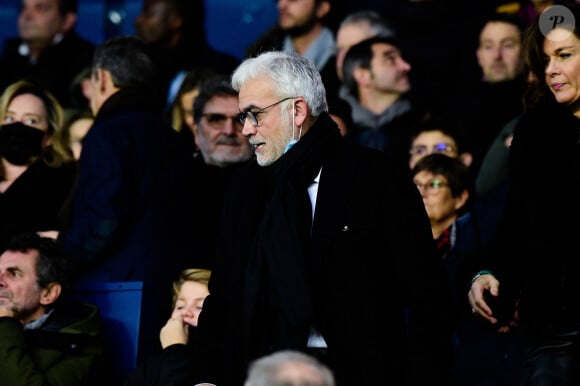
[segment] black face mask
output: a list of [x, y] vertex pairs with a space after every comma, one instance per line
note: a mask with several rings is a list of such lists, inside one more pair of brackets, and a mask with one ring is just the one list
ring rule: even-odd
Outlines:
[[0, 126], [0, 156], [4, 157], [9, 162], [15, 165], [25, 165], [30, 162], [31, 158], [39, 155], [43, 152], [42, 143], [45, 133], [44, 131], [28, 126], [20, 122], [13, 123]]

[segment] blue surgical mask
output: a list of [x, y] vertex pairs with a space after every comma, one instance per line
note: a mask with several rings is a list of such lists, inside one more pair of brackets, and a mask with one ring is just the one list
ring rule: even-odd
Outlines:
[[[298, 141], [298, 140], [294, 138], [295, 128], [295, 107], [293, 102], [292, 108], [293, 106], [292, 123], [292, 128], [293, 126], [292, 133], [292, 138], [286, 146], [284, 150], [284, 154], [294, 146]], [[301, 136], [302, 127], [301, 125], [299, 132], [298, 138], [302, 137]]]
[[292, 139], [287, 145], [284, 150], [284, 154], [285, 153], [293, 147], [298, 141], [296, 139]]

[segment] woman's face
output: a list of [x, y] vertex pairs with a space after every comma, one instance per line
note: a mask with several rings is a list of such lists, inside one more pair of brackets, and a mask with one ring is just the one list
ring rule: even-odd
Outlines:
[[543, 49], [545, 56], [545, 78], [548, 86], [558, 102], [572, 107], [575, 115], [580, 117], [580, 40], [572, 33], [565, 29], [558, 28], [551, 31], [546, 37], [543, 44]]
[[47, 111], [43, 102], [40, 98], [32, 94], [24, 94], [14, 97], [9, 104], [2, 124], [7, 124], [15, 122], [20, 122], [24, 124], [41, 130], [47, 132], [49, 128], [48, 116]]
[[9, 104], [5, 115], [2, 124], [8, 124], [16, 122], [20, 122], [28, 126], [30, 126], [43, 131], [46, 133], [43, 142], [43, 147], [48, 146], [51, 142], [51, 133], [48, 132], [49, 130], [48, 114], [43, 101], [35, 95], [31, 94], [22, 94], [13, 98]]
[[463, 197], [454, 197], [445, 176], [439, 174], [435, 174], [424, 170], [419, 172], [413, 177], [413, 181], [417, 186], [421, 195], [428, 216], [432, 224], [449, 222], [452, 223], [457, 217], [458, 210], [463, 206], [464, 202]]

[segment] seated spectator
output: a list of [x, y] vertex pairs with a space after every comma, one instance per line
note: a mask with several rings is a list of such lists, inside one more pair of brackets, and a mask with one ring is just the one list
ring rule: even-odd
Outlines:
[[69, 145], [73, 153], [74, 160], [79, 160], [82, 147], [82, 140], [88, 132], [94, 121], [94, 116], [90, 111], [76, 111], [69, 116], [66, 121], [63, 128], [63, 135], [64, 139]]
[[34, 233], [19, 234], [5, 245], [5, 250], [0, 256], [0, 359], [1, 383], [7, 386], [36, 385], [85, 386], [89, 385], [102, 386], [105, 382], [106, 372], [102, 366], [104, 360], [100, 337], [100, 317], [97, 308], [92, 305], [64, 300], [67, 282], [65, 257], [53, 239], [42, 237]]
[[165, 107], [170, 106], [173, 101], [184, 71], [188, 71], [195, 68], [213, 68], [217, 73], [230, 74], [240, 62], [235, 56], [216, 50], [207, 42], [205, 30], [205, 1], [189, 0], [142, 0], [142, 10], [135, 19], [135, 27], [137, 35], [149, 45], [159, 74], [161, 97], [160, 103]]
[[204, 269], [185, 269], [173, 284], [173, 310], [170, 318], [160, 331], [160, 341], [163, 350], [159, 356], [149, 358], [126, 378], [125, 386], [140, 385], [157, 385], [162, 386], [166, 385], [181, 384], [190, 380], [189, 372], [195, 365], [190, 363], [187, 349], [190, 327], [196, 327], [198, 318], [202, 310], [205, 297], [209, 294], [208, 285], [212, 271]]
[[495, 139], [507, 124], [522, 113], [524, 109], [524, 97], [528, 82], [528, 71], [525, 64], [522, 46], [524, 26], [522, 20], [515, 15], [503, 14], [492, 14], [486, 16], [479, 28], [477, 46], [474, 50], [476, 55], [479, 72], [478, 76], [470, 81], [464, 81], [459, 84], [450, 101], [449, 111], [457, 117], [460, 127], [465, 128], [465, 135], [469, 150], [473, 155], [472, 171], [477, 175], [485, 156]]
[[369, 9], [355, 11], [347, 15], [341, 21], [336, 33], [336, 71], [339, 79], [343, 81], [343, 75], [342, 70], [344, 58], [349, 48], [363, 40], [376, 36], [395, 37], [396, 33], [394, 26], [386, 19], [377, 12]]
[[411, 136], [427, 116], [427, 111], [417, 104], [411, 94], [412, 87], [409, 77], [411, 66], [404, 58], [397, 41], [389, 37], [374, 37], [362, 41], [350, 47], [346, 54], [343, 64], [344, 87], [340, 96], [351, 105], [354, 125], [348, 137], [358, 144], [384, 151], [404, 169], [408, 163], [408, 150]]
[[439, 124], [428, 124], [418, 129], [412, 137], [409, 153], [410, 154], [409, 163], [409, 167], [412, 169], [418, 161], [428, 154], [437, 153], [441, 153], [454, 158], [459, 158], [468, 168], [472, 161], [472, 154], [464, 150], [459, 136], [451, 129]]
[[466, 293], [469, 287], [471, 275], [478, 260], [488, 241], [485, 232], [497, 228], [497, 224], [489, 221], [491, 217], [482, 211], [481, 203], [476, 203], [474, 179], [467, 166], [456, 157], [451, 157], [443, 153], [433, 153], [425, 156], [418, 161], [412, 170], [412, 177], [420, 192], [430, 221], [434, 240], [445, 265], [452, 292], [455, 320], [455, 350], [453, 370], [453, 386], [477, 385], [516, 385], [520, 353], [519, 335], [517, 331], [503, 334], [498, 333], [492, 326], [474, 317], [471, 312]]
[[254, 57], [266, 51], [273, 51], [296, 52], [311, 60], [320, 73], [327, 95], [337, 95], [340, 82], [336, 72], [335, 45], [335, 37], [331, 22], [337, 3], [332, 0], [306, 0], [302, 1], [276, 1], [278, 19], [273, 26], [246, 47], [245, 54], [246, 58]]
[[184, 142], [184, 145], [194, 153], [197, 147], [195, 143], [193, 131], [194, 123], [193, 110], [193, 106], [195, 99], [199, 93], [199, 88], [203, 80], [217, 73], [211, 69], [201, 68], [198, 69], [193, 69], [185, 73], [184, 77], [170, 107], [170, 117], [173, 128], [179, 133]]
[[52, 95], [39, 85], [26, 81], [19, 81], [6, 88], [0, 99], [0, 188], [0, 247], [13, 235], [26, 231], [32, 232], [45, 231], [56, 232], [60, 227], [65, 208], [74, 185], [76, 170], [72, 151], [62, 136], [63, 114], [60, 104]]
[[76, 76], [91, 63], [94, 47], [93, 43], [83, 38], [76, 33], [75, 29], [77, 22], [78, 0], [21, 0], [21, 7], [17, 18], [18, 37], [10, 38], [5, 41], [2, 55], [0, 59], [0, 91], [8, 85], [21, 79], [30, 79], [38, 82], [49, 90], [66, 110], [73, 105], [69, 88]]
[[317, 359], [299, 351], [283, 350], [262, 357], [255, 360], [250, 364], [247, 378], [243, 386], [267, 386], [271, 385], [302, 386], [306, 385], [313, 386], [335, 386], [335, 381], [334, 376], [330, 369]]

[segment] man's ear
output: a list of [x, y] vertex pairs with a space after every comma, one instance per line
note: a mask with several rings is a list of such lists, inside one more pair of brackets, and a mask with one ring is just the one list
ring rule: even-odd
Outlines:
[[367, 69], [360, 67], [358, 67], [353, 70], [353, 77], [358, 85], [359, 87], [363, 87], [368, 84], [370, 71]]
[[64, 17], [62, 31], [64, 33], [66, 33], [73, 29], [76, 24], [77, 20], [77, 14], [72, 12], [67, 12]]
[[106, 74], [104, 70], [100, 68], [98, 68], [93, 70], [93, 72], [92, 76], [96, 86], [94, 89], [97, 90], [102, 93], [105, 90], [106, 86], [106, 82], [105, 78]]
[[[309, 115], [307, 105], [305, 100], [301, 97], [298, 97], [293, 99], [294, 107], [295, 121], [295, 125], [298, 126], [303, 125], [306, 120], [308, 119]], [[292, 109], [289, 110], [292, 111]]]
[[60, 283], [52, 282], [45, 288], [41, 290], [41, 294], [40, 303], [44, 306], [50, 305], [56, 301], [59, 297], [62, 291], [62, 287]]
[[470, 195], [468, 190], [464, 190], [459, 196], [455, 198], [455, 207], [456, 211], [460, 210], [467, 202], [469, 198]]
[[110, 71], [101, 68], [95, 69], [95, 77], [97, 84], [96, 90], [100, 93], [107, 97], [108, 97], [120, 89], [114, 84]]

